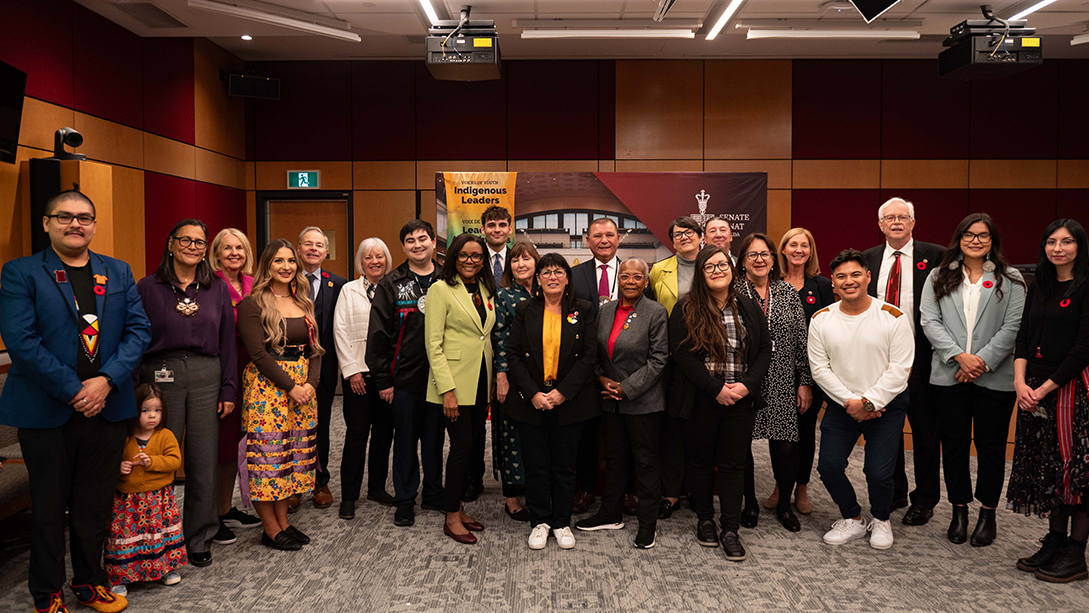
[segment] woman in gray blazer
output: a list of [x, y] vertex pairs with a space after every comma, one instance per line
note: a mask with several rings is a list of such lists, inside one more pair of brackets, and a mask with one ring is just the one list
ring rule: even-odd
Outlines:
[[936, 386], [947, 493], [954, 511], [947, 535], [951, 543], [964, 543], [967, 539], [968, 504], [973, 498], [968, 456], [974, 433], [978, 464], [975, 497], [982, 505], [970, 544], [980, 547], [992, 544], [996, 532], [995, 511], [1003, 485], [1007, 434], [1015, 401], [1013, 351], [1025, 301], [1025, 283], [1017, 270], [1009, 266], [1001, 252], [1001, 240], [991, 216], [982, 213], [969, 215], [958, 226], [945, 256], [929, 275], [920, 298], [921, 327], [933, 346], [931, 384]]
[[588, 531], [622, 529], [624, 491], [629, 470], [628, 459], [633, 456], [639, 489], [638, 508], [639, 529], [634, 544], [636, 548], [649, 549], [655, 545], [655, 531], [661, 497], [661, 468], [658, 450], [659, 433], [665, 404], [663, 375], [669, 356], [667, 325], [669, 317], [664, 306], [643, 296], [649, 277], [649, 269], [644, 261], [632, 258], [622, 262], [618, 269], [620, 299], [601, 305], [597, 327], [598, 379], [601, 389], [603, 415], [601, 423], [605, 440], [606, 474], [601, 506], [595, 514], [576, 523], [577, 530]]

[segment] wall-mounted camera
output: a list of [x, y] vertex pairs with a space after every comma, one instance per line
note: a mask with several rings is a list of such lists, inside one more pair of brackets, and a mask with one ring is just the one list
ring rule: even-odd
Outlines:
[[86, 161], [88, 157], [84, 154], [74, 153], [70, 153], [65, 149], [65, 145], [74, 148], [81, 146], [84, 140], [81, 134], [73, 128], [68, 127], [64, 127], [55, 131], [54, 148], [54, 156], [50, 159], [66, 161], [69, 160]]

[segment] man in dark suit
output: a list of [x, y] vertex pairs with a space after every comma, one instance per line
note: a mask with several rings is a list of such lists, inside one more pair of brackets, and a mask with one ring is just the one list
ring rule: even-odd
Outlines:
[[51, 243], [44, 251], [6, 263], [0, 275], [0, 333], [12, 362], [0, 400], [0, 424], [16, 427], [34, 503], [28, 585], [38, 611], [64, 610], [62, 589], [65, 579], [65, 527], [69, 528], [73, 575], [71, 587], [80, 603], [95, 609], [119, 611], [128, 605], [124, 597], [110, 593], [106, 574], [100, 563], [128, 429], [126, 421], [136, 415], [133, 374], [150, 342], [152, 333], [128, 263], [88, 251], [97, 226], [94, 204], [78, 191], [65, 191], [49, 200], [42, 223]]
[[[586, 231], [587, 242], [594, 257], [572, 268], [572, 280], [575, 297], [590, 302], [596, 320], [600, 305], [618, 298], [617, 277], [620, 261], [616, 254], [619, 244], [619, 234], [617, 224], [609, 218], [602, 217], [592, 220]], [[598, 468], [598, 435], [600, 418], [596, 417], [586, 422], [578, 448], [577, 487], [574, 509], [576, 513], [584, 513], [594, 501]]]
[[[332, 505], [333, 498], [328, 485], [330, 478], [329, 465], [331, 407], [335, 394], [339, 367], [334, 345], [333, 321], [335, 308], [342, 287], [347, 280], [320, 267], [328, 255], [328, 238], [320, 228], [312, 226], [306, 228], [300, 233], [298, 250], [307, 279], [310, 284], [310, 296], [314, 303], [316, 323], [318, 327], [319, 342], [326, 352], [323, 357], [319, 384], [316, 393], [318, 409], [317, 444], [319, 467], [316, 476], [313, 504], [317, 508], [326, 508]], [[298, 509], [298, 499], [291, 501], [290, 510]]]
[[[933, 402], [930, 380], [932, 348], [921, 328], [919, 303], [925, 281], [933, 267], [937, 266], [946, 250], [939, 245], [913, 240], [912, 232], [915, 224], [914, 204], [900, 198], [892, 198], [879, 207], [879, 225], [888, 242], [863, 252], [872, 273], [868, 293], [913, 315], [911, 321], [915, 337], [916, 351], [909, 386], [910, 401], [907, 416], [912, 432], [914, 465], [916, 486], [910, 496], [911, 505], [902, 520], [905, 525], [925, 525], [933, 515], [933, 509], [940, 500], [940, 443], [937, 409]], [[900, 449], [894, 479], [893, 509], [907, 506], [908, 498], [903, 436], [900, 437]]]

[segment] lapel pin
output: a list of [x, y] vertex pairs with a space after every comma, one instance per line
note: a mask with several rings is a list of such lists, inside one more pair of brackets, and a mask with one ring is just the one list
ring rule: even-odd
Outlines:
[[334, 285], [335, 284], [331, 281], [329, 281], [328, 284], [329, 287], [333, 287]]
[[97, 274], [93, 275], [95, 282], [99, 285], [105, 285], [108, 279], [105, 275]]
[[53, 271], [57, 283], [67, 283], [67, 278], [66, 271], [62, 269]]
[[96, 285], [93, 287], [93, 291], [96, 295], [101, 296], [105, 294], [105, 287], [101, 285]]
[[983, 287], [989, 289], [993, 286], [993, 282], [989, 280], [987, 280], [983, 282]]

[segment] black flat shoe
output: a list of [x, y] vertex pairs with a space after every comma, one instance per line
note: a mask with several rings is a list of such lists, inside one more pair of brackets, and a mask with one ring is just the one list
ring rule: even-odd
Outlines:
[[368, 500], [374, 501], [384, 506], [393, 506], [394, 502], [393, 496], [383, 490], [378, 490], [380, 491], [368, 492], [367, 497]]
[[342, 500], [339, 508], [338, 515], [341, 519], [347, 520], [351, 520], [355, 518], [355, 502], [350, 500]]
[[311, 541], [310, 537], [309, 537], [293, 526], [290, 526], [284, 530], [283, 530], [289, 537], [303, 545], [308, 545]]
[[751, 529], [757, 527], [758, 523], [759, 511], [758, 507], [745, 507], [742, 512], [740, 518], [740, 526]]
[[776, 518], [783, 527], [790, 532], [798, 532], [802, 529], [799, 521], [795, 514], [789, 510], [785, 511], [777, 511]]
[[676, 510], [680, 503], [672, 503], [668, 500], [663, 499], [660, 504], [658, 519], [667, 519], [671, 517], [672, 513]]
[[190, 564], [196, 567], [206, 567], [210, 565], [212, 560], [211, 551], [206, 552], [192, 552], [188, 553], [188, 560]]
[[1049, 533], [1039, 540], [1042, 545], [1040, 549], [1033, 555], [1025, 558], [1021, 558], [1017, 561], [1016, 565], [1018, 569], [1026, 572], [1032, 572], [1050, 562], [1058, 552], [1060, 548], [1067, 538], [1066, 533], [1052, 532], [1047, 532]]
[[731, 531], [722, 533], [721, 542], [727, 560], [738, 562], [745, 560], [747, 556], [747, 553], [741, 542], [738, 533]]
[[927, 524], [933, 515], [933, 510], [916, 505], [912, 505], [905, 514], [902, 520], [903, 525], [920, 526]]
[[719, 546], [718, 532], [717, 527], [713, 520], [702, 520], [698, 522], [696, 532], [698, 544], [707, 547], [715, 547]]
[[267, 547], [283, 551], [297, 551], [301, 549], [302, 545], [293, 539], [284, 531], [280, 531], [274, 539], [269, 537], [264, 531], [261, 537], [261, 544]]
[[504, 508], [508, 516], [512, 519], [516, 521], [521, 521], [526, 522], [530, 521], [530, 515], [528, 510], [523, 507], [523, 508], [516, 512], [512, 512], [508, 506], [504, 503]]
[[952, 518], [947, 533], [947, 537], [950, 542], [956, 544], [962, 544], [967, 541], [968, 511], [967, 506], [960, 506], [954, 505], [953, 508]]
[[996, 516], [995, 509], [985, 509], [981, 508], [979, 514], [977, 524], [970, 538], [970, 544], [975, 547], [983, 547], [991, 545], [996, 535]]
[[411, 504], [405, 504], [397, 507], [394, 517], [394, 524], [399, 527], [409, 527], [414, 524], [415, 516], [414, 506]]

